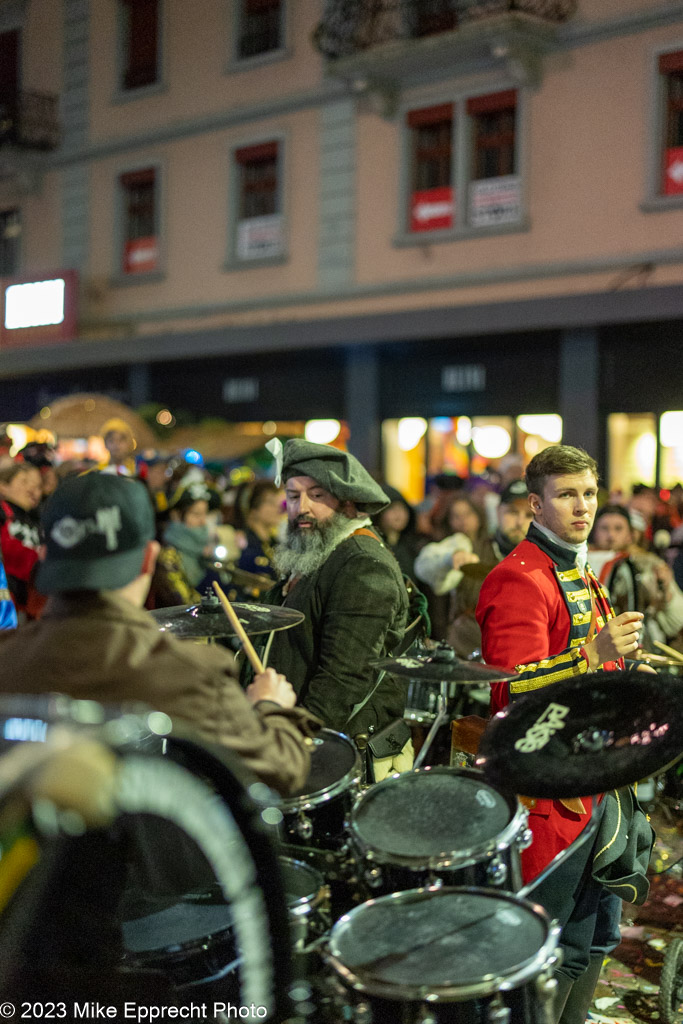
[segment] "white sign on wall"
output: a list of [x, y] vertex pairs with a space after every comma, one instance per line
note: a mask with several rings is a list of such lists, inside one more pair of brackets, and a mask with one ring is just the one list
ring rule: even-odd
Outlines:
[[469, 187], [470, 224], [475, 227], [492, 226], [519, 222], [521, 218], [521, 180], [516, 174], [472, 182]]
[[284, 249], [283, 230], [283, 219], [281, 213], [269, 216], [248, 218], [239, 222], [237, 236], [237, 257], [241, 260], [245, 260], [274, 257], [282, 254]]
[[444, 392], [452, 393], [484, 391], [486, 387], [486, 367], [481, 364], [464, 364], [442, 367], [441, 380], [441, 387]]
[[223, 381], [222, 394], [223, 401], [228, 404], [248, 402], [257, 400], [259, 396], [259, 378], [244, 377], [242, 378], [228, 378]]

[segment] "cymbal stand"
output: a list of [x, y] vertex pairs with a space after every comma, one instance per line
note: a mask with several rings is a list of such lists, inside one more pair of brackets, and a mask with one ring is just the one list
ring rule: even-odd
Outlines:
[[413, 764], [414, 769], [421, 767], [426, 757], [428, 751], [440, 727], [449, 720], [448, 701], [448, 682], [442, 681], [439, 685], [439, 693], [437, 698], [436, 711], [436, 716], [431, 726], [423, 744]]

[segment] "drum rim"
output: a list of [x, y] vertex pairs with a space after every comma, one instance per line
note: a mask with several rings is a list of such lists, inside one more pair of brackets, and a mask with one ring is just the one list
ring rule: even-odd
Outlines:
[[[512, 848], [518, 835], [526, 828], [528, 814], [515, 795], [490, 784], [479, 769], [447, 766], [427, 766], [407, 772], [392, 775], [371, 787], [360, 795], [351, 810], [349, 821], [349, 830], [352, 840], [366, 859], [375, 863], [399, 866], [417, 870], [424, 869], [434, 870], [452, 868], [464, 868], [480, 862], [497, 853], [503, 853]], [[380, 787], [386, 787], [395, 780], [426, 774], [474, 776], [505, 799], [512, 813], [509, 821], [499, 833], [485, 839], [478, 845], [458, 850], [451, 850], [429, 855], [407, 854], [395, 854], [372, 845], [361, 835], [358, 824], [358, 815], [363, 804], [368, 805]]]
[[[329, 889], [321, 872], [306, 862], [293, 857], [278, 855], [279, 863], [285, 862], [289, 865], [301, 865], [314, 876], [318, 876], [313, 880], [319, 883], [314, 891], [290, 901], [287, 898], [289, 894], [285, 893], [287, 901], [287, 913], [295, 917], [304, 917], [316, 911], [329, 898]], [[283, 878], [283, 887], [287, 888]]]
[[354, 752], [354, 760], [352, 765], [344, 776], [325, 787], [295, 797], [283, 798], [281, 802], [281, 810], [285, 813], [310, 810], [342, 793], [352, 786], [360, 783], [362, 768], [360, 754], [355, 744], [347, 734], [332, 729], [322, 728], [318, 735], [324, 738], [324, 734], [332, 734], [337, 738], [342, 738]]
[[[324, 959], [355, 991], [400, 1002], [411, 1001], [427, 1001], [431, 1003], [456, 1003], [518, 989], [527, 982], [538, 978], [559, 960], [557, 950], [561, 929], [557, 921], [552, 921], [543, 907], [508, 892], [499, 892], [489, 888], [469, 886], [434, 886], [407, 890], [378, 897], [361, 904], [345, 914], [333, 925], [324, 952]], [[545, 920], [546, 934], [543, 944], [533, 955], [504, 975], [485, 975], [479, 981], [465, 985], [428, 986], [391, 982], [375, 978], [371, 974], [349, 968], [334, 949], [335, 932], [365, 908], [378, 903], [400, 903], [412, 899], [422, 900], [439, 893], [479, 895], [523, 906]]]

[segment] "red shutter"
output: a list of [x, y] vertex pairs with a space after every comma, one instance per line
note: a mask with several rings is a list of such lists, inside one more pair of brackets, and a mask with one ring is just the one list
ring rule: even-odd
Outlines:
[[122, 186], [127, 189], [149, 184], [154, 184], [155, 180], [155, 168], [148, 168], [142, 170], [124, 173], [120, 177], [120, 181]]
[[472, 97], [467, 100], [467, 114], [472, 115], [487, 114], [505, 110], [514, 109], [516, 106], [517, 94], [516, 90], [509, 90], [483, 96]]
[[669, 74], [683, 71], [683, 50], [660, 55], [659, 60], [659, 72], [662, 74]]
[[452, 119], [453, 113], [453, 109], [452, 104], [444, 104], [436, 106], [408, 112], [406, 120], [409, 127], [414, 128], [442, 122]]
[[241, 148], [235, 151], [235, 158], [238, 163], [244, 164], [276, 159], [277, 155], [278, 146], [277, 142], [270, 142]]

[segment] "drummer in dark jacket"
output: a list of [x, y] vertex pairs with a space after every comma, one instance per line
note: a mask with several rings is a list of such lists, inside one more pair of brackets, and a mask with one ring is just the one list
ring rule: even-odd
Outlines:
[[[370, 518], [389, 504], [387, 496], [354, 456], [332, 447], [295, 439], [288, 441], [281, 452], [288, 520], [286, 537], [276, 551], [274, 565], [282, 578], [267, 600], [303, 611], [307, 619], [300, 627], [275, 633], [267, 661], [288, 677], [298, 696], [298, 702], [321, 719], [326, 726], [364, 741], [403, 718], [405, 698], [405, 684], [373, 668], [371, 662], [397, 651], [407, 622], [408, 598], [398, 563], [372, 527]], [[386, 757], [375, 773], [376, 779], [389, 771], [410, 768], [412, 750], [405, 748], [402, 756]]]

